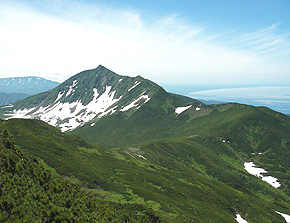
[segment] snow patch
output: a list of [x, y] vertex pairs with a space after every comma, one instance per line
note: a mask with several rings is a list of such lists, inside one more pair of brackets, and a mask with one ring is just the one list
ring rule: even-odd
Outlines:
[[235, 220], [239, 223], [249, 223], [247, 221], [240, 216], [240, 214], [236, 214], [236, 216]]
[[274, 187], [277, 188], [281, 186], [281, 184], [279, 183], [277, 178], [270, 176], [264, 176], [263, 178], [262, 176], [262, 180], [270, 184]]
[[74, 80], [72, 86], [73, 87], [75, 87], [77, 83], [77, 80]]
[[134, 85], [129, 89], [127, 90], [130, 91], [140, 84], [142, 82], [135, 81]]
[[56, 103], [59, 99], [60, 101], [60, 98], [63, 96], [65, 92], [59, 92], [57, 97], [55, 101]]
[[119, 79], [119, 83], [120, 82], [124, 79], [120, 78], [122, 79]]
[[98, 115], [98, 118], [100, 118], [109, 114], [111, 115], [115, 113], [116, 111], [117, 106], [112, 107], [114, 108], [109, 109], [102, 113]]
[[199, 107], [196, 107], [195, 110], [198, 111], [202, 108]]
[[144, 159], [145, 160], [149, 160], [140, 154], [138, 154], [138, 157]]
[[192, 105], [188, 105], [190, 106], [183, 107], [179, 107], [175, 108], [175, 113], [180, 114], [190, 108]]
[[138, 110], [141, 106], [138, 103], [139, 101], [143, 99], [144, 100], [145, 100], [143, 104], [143, 105], [149, 101], [150, 99], [148, 95], [144, 95], [146, 91], [144, 92], [136, 99], [126, 106], [121, 109], [120, 111], [124, 112], [125, 111], [126, 111], [134, 107], [137, 107]]
[[11, 104], [7, 105], [0, 108], [10, 108], [14, 106]]
[[92, 127], [96, 124], [94, 123], [92, 123], [91, 126]]
[[28, 108], [30, 109], [25, 108], [21, 110], [22, 109], [18, 110], [13, 109], [15, 110], [13, 110], [13, 114], [3, 114], [6, 116], [11, 116], [7, 118], [9, 119], [10, 118], [26, 118], [28, 119], [33, 118], [28, 114], [31, 112], [36, 108], [34, 107], [32, 108]]
[[274, 211], [279, 214], [284, 218], [287, 223], [290, 223], [290, 215], [285, 214], [277, 211]]
[[[58, 101], [52, 105], [45, 107], [40, 106], [35, 112], [35, 108], [26, 109], [20, 110], [14, 110], [12, 114], [6, 114], [11, 117], [8, 118], [37, 118], [50, 124], [54, 126], [59, 126], [63, 132], [72, 130], [90, 121], [98, 115], [98, 117], [102, 117], [102, 114], [107, 114], [114, 111], [112, 109], [108, 110], [111, 106], [122, 98], [122, 95], [118, 98], [114, 98], [116, 90], [111, 92], [111, 86], [106, 86], [105, 91], [102, 95], [99, 95], [96, 88], [93, 89], [93, 93], [94, 92], [92, 101], [88, 104], [84, 105], [79, 101], [62, 103]], [[76, 82], [72, 83], [75, 87]]]
[[69, 96], [69, 95], [75, 91], [74, 87], [76, 86], [77, 82], [77, 80], [74, 80], [71, 86], [70, 86], [68, 91], [65, 97]]
[[267, 173], [267, 171], [262, 168], [257, 168], [253, 162], [245, 162], [244, 165], [244, 167], [248, 173], [256, 176], [262, 178], [262, 180], [268, 183], [274, 187], [277, 188], [281, 186], [281, 184], [279, 183], [277, 178], [270, 176], [263, 176], [263, 173]]
[[246, 162], [244, 163], [244, 167], [247, 171], [247, 172], [258, 177], [263, 177], [262, 173], [267, 173], [267, 171], [261, 168], [258, 168], [254, 166], [256, 165], [252, 162]]

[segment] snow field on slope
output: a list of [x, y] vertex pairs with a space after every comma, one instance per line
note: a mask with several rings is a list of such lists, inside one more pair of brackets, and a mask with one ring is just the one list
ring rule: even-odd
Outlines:
[[129, 89], [127, 90], [130, 91], [140, 84], [142, 82], [135, 81], [134, 85]]
[[257, 168], [253, 162], [245, 162], [244, 164], [244, 168], [249, 174], [254, 175], [257, 177], [263, 178], [262, 179], [262, 180], [268, 183], [274, 187], [277, 188], [281, 186], [281, 184], [279, 183], [277, 178], [270, 176], [264, 176], [263, 174], [268, 172], [262, 168]]
[[[89, 121], [90, 121], [98, 115], [100, 118], [106, 110], [111, 106], [122, 98], [122, 95], [118, 98], [114, 98], [116, 91], [111, 91], [111, 86], [106, 86], [105, 92], [100, 96], [96, 88], [93, 89], [93, 93], [94, 92], [92, 101], [88, 105], [83, 105], [80, 100], [75, 102], [69, 103], [62, 103], [56, 100], [54, 105], [50, 105], [46, 107], [39, 107], [37, 111], [33, 112], [33, 114], [27, 115], [36, 108], [25, 109], [21, 110], [14, 110], [14, 114], [8, 115], [12, 118], [38, 118], [52, 125], [56, 126], [58, 122], [66, 119], [70, 119], [65, 123], [59, 125], [62, 132], [72, 130], [81, 125]], [[62, 97], [62, 93], [60, 92], [57, 97], [57, 99]], [[112, 109], [104, 114], [115, 111]], [[75, 86], [77, 82], [73, 82], [73, 86]]]
[[180, 114], [190, 108], [192, 105], [190, 105], [183, 107], [179, 107], [175, 108], [175, 113]]
[[137, 107], [138, 110], [140, 107], [139, 105], [138, 107], [138, 102], [143, 99], [146, 101], [143, 104], [147, 103], [150, 99], [148, 95], [144, 95], [146, 91], [144, 91], [139, 97], [126, 106], [121, 109], [122, 110], [119, 110], [123, 112], [128, 110], [134, 107]]
[[75, 91], [74, 87], [76, 86], [77, 82], [77, 80], [74, 80], [71, 86], [69, 86], [69, 89], [65, 97], [69, 96], [69, 95]]
[[236, 214], [236, 216], [235, 220], [239, 223], [249, 223], [241, 217], [240, 214]]
[[287, 223], [290, 223], [290, 215], [285, 214], [277, 211], [274, 211], [279, 214], [284, 218]]

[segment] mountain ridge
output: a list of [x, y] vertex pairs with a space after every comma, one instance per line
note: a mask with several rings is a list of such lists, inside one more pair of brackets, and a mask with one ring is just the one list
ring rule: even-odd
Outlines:
[[166, 94], [166, 90], [149, 80], [145, 79], [140, 76], [135, 77], [121, 76], [100, 65], [95, 69], [83, 71], [73, 76], [54, 89], [28, 98], [28, 99], [13, 104], [13, 109], [7, 110], [11, 117], [32, 118], [37, 118], [47, 122], [52, 125], [60, 127], [64, 131], [70, 131], [91, 121], [95, 118], [96, 119], [116, 113], [124, 112], [129, 116], [133, 114], [140, 108], [152, 99], [156, 94]]
[[55, 81], [48, 80], [41, 77], [33, 76], [26, 76], [24, 77], [18, 77], [4, 78], [0, 78], [0, 93], [23, 93], [28, 95], [32, 95], [47, 91], [59, 85], [59, 83]]

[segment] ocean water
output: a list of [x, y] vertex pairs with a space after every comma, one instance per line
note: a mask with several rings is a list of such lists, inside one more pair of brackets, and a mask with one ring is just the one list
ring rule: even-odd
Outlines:
[[186, 94], [191, 97], [196, 99], [211, 100], [225, 102], [235, 102], [257, 106], [265, 106], [270, 108], [276, 111], [286, 114], [290, 114], [290, 86], [262, 86], [258, 87], [245, 87], [231, 88], [215, 89], [205, 90], [191, 91]]

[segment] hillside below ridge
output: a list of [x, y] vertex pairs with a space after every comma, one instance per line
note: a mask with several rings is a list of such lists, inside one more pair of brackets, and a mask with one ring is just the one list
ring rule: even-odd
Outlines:
[[[106, 200], [126, 204], [141, 204], [148, 208], [152, 208], [165, 222], [209, 222], [213, 221], [234, 223], [234, 217], [240, 215], [250, 223], [271, 222], [285, 222], [277, 212], [289, 214], [290, 192], [288, 187], [290, 166], [288, 161], [289, 153], [289, 127], [276, 131], [289, 122], [285, 119], [278, 122], [274, 119], [263, 126], [259, 122], [264, 119], [268, 120], [271, 118], [265, 116], [256, 123], [242, 119], [243, 125], [237, 123], [240, 128], [241, 135], [234, 136], [236, 126], [220, 132], [224, 137], [219, 136], [217, 129], [213, 130], [212, 136], [203, 136], [199, 134], [182, 137], [158, 139], [133, 145], [129, 145], [107, 149], [91, 145], [80, 138], [60, 131], [56, 128], [40, 120], [18, 119], [0, 120], [0, 129], [6, 129], [12, 134], [16, 144], [20, 146], [26, 152], [43, 160], [48, 165], [64, 176], [74, 176], [81, 185], [87, 185], [89, 191]], [[251, 161], [259, 167], [265, 168], [268, 172], [265, 177], [272, 176], [277, 178], [281, 186], [277, 188], [248, 173], [242, 165]], [[269, 132], [269, 127], [274, 128], [273, 132]], [[263, 142], [265, 134], [267, 140]]]

